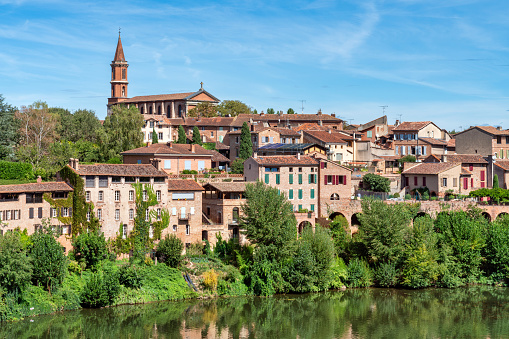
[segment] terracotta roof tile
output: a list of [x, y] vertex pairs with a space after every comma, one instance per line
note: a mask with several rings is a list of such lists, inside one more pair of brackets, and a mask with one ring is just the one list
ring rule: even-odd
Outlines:
[[246, 188], [246, 185], [250, 182], [222, 182], [218, 183], [211, 183], [204, 185], [205, 189], [211, 189], [223, 192], [244, 192]]
[[403, 172], [403, 174], [426, 174], [431, 175], [438, 174], [444, 171], [448, 170], [452, 168], [461, 165], [458, 163], [442, 162], [440, 163], [422, 163], [408, 169]]
[[501, 168], [506, 171], [509, 171], [509, 160], [496, 160], [494, 163], [494, 165], [499, 166], [497, 167]]
[[65, 191], [69, 192], [74, 190], [66, 183], [64, 182], [45, 182], [41, 183], [30, 183], [26, 184], [6, 185], [0, 185], [0, 193], [18, 193], [46, 192], [61, 191]]
[[449, 139], [447, 143], [447, 147], [455, 147], [455, 139]]
[[448, 142], [442, 139], [439, 139], [427, 137], [421, 137], [418, 139], [432, 145], [443, 146], [447, 146], [448, 144]]
[[163, 94], [157, 95], [137, 96], [133, 97], [126, 100], [122, 101], [122, 103], [133, 103], [140, 102], [161, 101], [182, 100], [195, 93], [197, 92], [186, 92], [188, 93], [183, 93]]
[[148, 146], [138, 148], [127, 151], [120, 153], [123, 155], [141, 154], [154, 155], [156, 154], [161, 155], [175, 155], [186, 154], [207, 155], [212, 153], [208, 150], [199, 145], [195, 145], [195, 152], [193, 153], [191, 144], [163, 143], [156, 144], [152, 144]]
[[168, 180], [168, 190], [171, 191], [202, 191], [204, 190], [202, 186], [195, 181], [190, 179], [175, 179], [173, 180]]
[[470, 171], [463, 168], [461, 168], [461, 175], [472, 175], [472, 171], [471, 173]]
[[266, 166], [267, 165], [280, 165], [284, 166], [287, 165], [317, 165], [319, 162], [312, 157], [304, 155], [300, 156], [300, 159], [298, 159], [298, 156], [292, 155], [284, 155], [282, 156], [258, 156], [257, 158], [253, 158], [258, 164]]
[[230, 126], [230, 124], [234, 121], [235, 117], [216, 117], [206, 118], [203, 117], [199, 118], [186, 118], [184, 124], [187, 126]]
[[447, 162], [464, 163], [489, 164], [487, 163], [489, 162], [482, 157], [482, 156], [474, 154], [448, 154], [447, 156], [446, 154]]
[[168, 175], [166, 173], [158, 170], [153, 166], [149, 164], [104, 164], [84, 165], [80, 164], [76, 172], [80, 175], [101, 175], [124, 176], [156, 177], [165, 177]]
[[339, 133], [330, 131], [303, 131], [304, 135], [308, 135], [313, 138], [325, 143], [346, 143], [345, 139], [349, 137], [346, 136]]
[[500, 130], [495, 127], [491, 126], [476, 126], [473, 128], [477, 128], [486, 132], [493, 135], [509, 135], [509, 130]]
[[[254, 120], [252, 121], [268, 121], [272, 120], [291, 121], [313, 121], [317, 120], [338, 122], [339, 124], [342, 120], [327, 114], [281, 114], [283, 115], [277, 114], [271, 114], [257, 115], [253, 114], [248, 116]], [[240, 114], [239, 117], [245, 116], [247, 114]]]
[[300, 132], [298, 131], [309, 130], [318, 130], [327, 131], [330, 129], [324, 126], [321, 126], [316, 123], [305, 123], [301, 125], [294, 128], [292, 129], [295, 131]]
[[399, 125], [397, 127], [393, 128], [393, 131], [416, 131], [421, 129], [431, 123], [433, 122], [429, 121], [423, 121], [421, 122], [403, 122]]

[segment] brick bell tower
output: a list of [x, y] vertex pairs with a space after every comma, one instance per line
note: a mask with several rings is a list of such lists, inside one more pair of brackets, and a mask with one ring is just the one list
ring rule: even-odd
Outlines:
[[113, 104], [121, 102], [127, 99], [127, 88], [128, 90], [127, 72], [128, 64], [125, 59], [119, 29], [119, 36], [115, 54], [114, 59], [111, 64], [112, 71], [110, 85], [111, 83], [111, 96], [108, 100], [108, 107]]

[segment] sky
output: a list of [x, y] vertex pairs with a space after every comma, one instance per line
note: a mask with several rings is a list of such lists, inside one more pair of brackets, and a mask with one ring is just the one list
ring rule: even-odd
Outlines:
[[448, 130], [463, 130], [473, 125], [509, 126], [509, 3], [504, 0], [364, 0], [268, 1], [243, 0], [223, 1], [118, 1], [0, 0], [0, 93], [7, 103], [19, 107], [42, 99], [51, 107], [94, 110], [101, 120], [106, 116], [106, 105], [110, 92], [110, 74], [120, 26], [124, 52], [128, 64], [129, 96], [190, 92], [198, 90], [202, 81], [206, 90], [221, 100], [240, 100], [259, 112], [272, 108], [285, 111], [291, 107], [297, 112], [334, 114], [352, 124], [362, 124], [386, 114], [391, 125], [397, 119], [404, 121], [431, 121]]

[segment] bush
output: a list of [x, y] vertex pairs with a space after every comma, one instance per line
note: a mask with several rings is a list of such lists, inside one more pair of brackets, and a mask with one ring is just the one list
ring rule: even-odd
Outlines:
[[204, 247], [203, 243], [199, 242], [195, 243], [193, 243], [189, 244], [186, 248], [186, 256], [199, 256], [204, 254]]
[[349, 262], [348, 267], [348, 285], [351, 287], [368, 287], [372, 285], [372, 272], [367, 263], [365, 261], [355, 258]]
[[430, 199], [429, 193], [428, 192], [424, 192], [422, 196], [422, 200], [426, 200], [426, 201]]
[[32, 180], [35, 176], [32, 165], [28, 163], [18, 162], [0, 161], [0, 179], [11, 180]]
[[411, 195], [410, 194], [406, 194], [404, 198], [406, 199], [404, 200], [410, 200], [411, 199]]
[[348, 269], [342, 258], [336, 258], [335, 261], [331, 267], [330, 272], [331, 270], [331, 278], [330, 287], [338, 289], [346, 285], [348, 280]]
[[185, 174], [197, 174], [199, 173], [195, 170], [184, 170], [180, 173]]
[[398, 284], [399, 277], [399, 273], [394, 263], [382, 263], [375, 269], [375, 277], [377, 282], [379, 286], [386, 287], [392, 287]]
[[173, 234], [166, 237], [160, 241], [157, 247], [156, 254], [158, 260], [165, 263], [169, 266], [175, 268], [179, 266], [182, 258], [182, 252], [184, 247], [182, 241]]
[[105, 271], [92, 272], [84, 287], [81, 297], [81, 303], [83, 307], [95, 308], [102, 307], [113, 304], [114, 299], [117, 297], [120, 291], [120, 286], [118, 273], [110, 269], [103, 270]]
[[136, 289], [142, 287], [142, 272], [140, 268], [134, 265], [125, 265], [120, 268], [119, 273], [119, 283], [129, 288], [134, 288]]
[[370, 189], [375, 192], [390, 192], [390, 179], [386, 178], [382, 176], [371, 173], [367, 173], [369, 174], [364, 175], [362, 180], [364, 184], [368, 186], [364, 188]]
[[94, 267], [101, 261], [108, 258], [108, 253], [106, 241], [104, 235], [98, 231], [92, 232], [86, 232], [81, 234], [74, 240], [72, 244], [73, 248], [73, 254], [76, 261], [85, 263], [87, 268]]
[[32, 264], [23, 245], [20, 234], [17, 232], [7, 232], [6, 234], [0, 237], [0, 286], [8, 292], [22, 291], [24, 288], [30, 281], [32, 273]]
[[203, 274], [203, 281], [202, 283], [205, 288], [211, 290], [209, 291], [214, 291], [217, 289], [218, 281], [218, 274], [213, 270], [215, 269], [211, 269]]
[[396, 193], [392, 196], [395, 198], [399, 198], [400, 196], [400, 194], [398, 193]]

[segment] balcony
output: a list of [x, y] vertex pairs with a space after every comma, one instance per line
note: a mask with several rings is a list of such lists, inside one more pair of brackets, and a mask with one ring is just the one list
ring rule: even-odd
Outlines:
[[237, 218], [233, 218], [235, 219], [228, 219], [228, 225], [232, 225], [236, 226], [239, 225], [239, 219]]
[[178, 216], [178, 220], [190, 220], [191, 218], [191, 214], [189, 213], [179, 213]]

